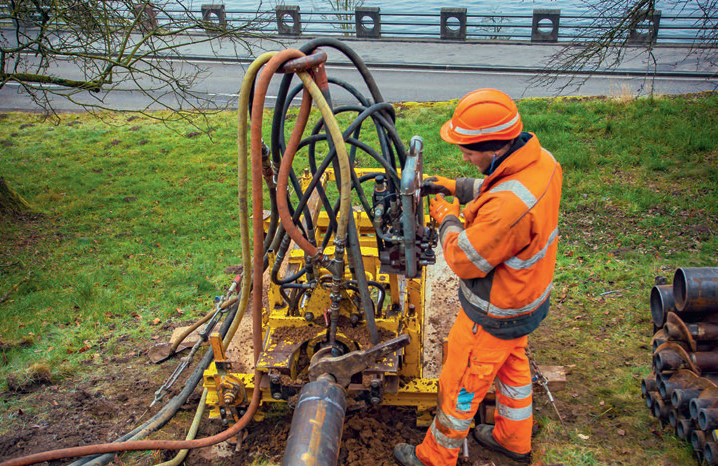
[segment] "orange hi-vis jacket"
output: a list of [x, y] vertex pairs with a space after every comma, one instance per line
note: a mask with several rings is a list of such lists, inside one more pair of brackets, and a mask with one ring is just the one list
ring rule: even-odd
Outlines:
[[562, 168], [549, 152], [541, 147], [537, 137], [531, 133], [529, 140], [500, 164], [493, 173], [486, 177], [478, 190], [478, 196], [463, 209], [465, 227], [456, 216], [448, 216], [441, 225], [440, 236], [446, 262], [461, 280], [459, 296], [462, 307], [471, 320], [480, 325], [490, 334], [501, 339], [515, 339], [531, 333], [547, 315], [558, 244], [558, 215], [562, 181]]

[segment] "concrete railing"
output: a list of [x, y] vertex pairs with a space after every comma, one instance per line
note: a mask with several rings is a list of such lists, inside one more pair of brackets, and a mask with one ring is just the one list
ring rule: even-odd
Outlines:
[[[195, 13], [202, 21], [214, 23], [214, 27], [227, 25], [240, 26], [251, 21], [264, 33], [287, 37], [333, 36], [368, 40], [399, 39], [458, 41], [510, 40], [537, 43], [550, 43], [596, 39], [595, 19], [585, 15], [565, 15], [558, 9], [535, 9], [524, 14], [507, 14], [477, 13], [464, 8], [443, 8], [437, 12], [415, 13], [382, 11], [377, 7], [359, 7], [352, 11], [317, 11], [301, 12], [299, 6], [283, 5], [269, 11], [227, 10], [223, 3], [201, 5], [201, 10]], [[685, 43], [702, 44], [714, 41], [715, 30], [718, 26], [718, 17], [699, 17], [695, 15], [673, 16], [662, 16], [661, 11], [656, 11], [628, 30], [626, 39], [631, 43]], [[156, 26], [180, 20], [187, 15], [186, 11], [163, 10], [159, 12], [143, 11], [144, 16]], [[8, 15], [3, 13], [0, 17], [7, 27], [12, 24]], [[128, 12], [129, 17], [140, 12]]]
[[[372, 40], [401, 38], [414, 39], [459, 41], [494, 40], [514, 40], [546, 43], [593, 39], [596, 35], [591, 23], [596, 19], [586, 15], [565, 15], [558, 9], [540, 9], [528, 10], [526, 14], [500, 14], [472, 12], [465, 8], [443, 8], [438, 12], [415, 13], [384, 11], [377, 7], [359, 7], [352, 11], [314, 11], [302, 12], [297, 5], [276, 6], [275, 11], [226, 11], [223, 21], [232, 22], [247, 21], [258, 16], [266, 20], [264, 32], [293, 37], [304, 36], [327, 35]], [[661, 11], [657, 11], [629, 29], [627, 40], [631, 43], [664, 42], [707, 42], [718, 24], [718, 17], [699, 17], [695, 15], [671, 16], [662, 16]], [[203, 5], [202, 10], [221, 8], [224, 12], [224, 5]], [[586, 35], [589, 30], [593, 35]]]

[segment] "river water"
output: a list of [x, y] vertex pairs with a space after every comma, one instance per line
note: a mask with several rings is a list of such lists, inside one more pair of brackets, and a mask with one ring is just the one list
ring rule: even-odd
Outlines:
[[[468, 14], [530, 14], [533, 9], [540, 8], [547, 8], [560, 9], [563, 15], [573, 15], [584, 14], [587, 10], [582, 1], [558, 0], [506, 0], [453, 2], [448, 0], [424, 0], [419, 3], [414, 0], [395, 0], [391, 1], [371, 0], [266, 0], [262, 1], [244, 0], [216, 0], [210, 3], [223, 3], [228, 11], [237, 10], [271, 11], [279, 4], [298, 5], [301, 11], [323, 11], [352, 10], [357, 6], [380, 7], [382, 12], [391, 13], [409, 12], [414, 13], [425, 12], [438, 13], [443, 7], [454, 7], [467, 8]], [[657, 9], [662, 10], [663, 15], [677, 14], [680, 10], [681, 15], [698, 15], [697, 2], [686, 0], [665, 0], [657, 2]], [[178, 0], [183, 4], [198, 9], [202, 4], [211, 2], [204, 0]]]
[[[466, 24], [475, 23], [474, 27], [467, 30], [467, 38], [476, 39], [486, 38], [505, 39], [530, 38], [531, 15], [534, 9], [545, 8], [561, 10], [561, 38], [568, 38], [580, 33], [579, 28], [588, 26], [591, 21], [587, 3], [599, 0], [501, 0], [453, 2], [449, 0], [424, 0], [420, 3], [413, 0], [292, 0], [174, 0], [197, 12], [204, 3], [225, 4], [229, 19], [236, 17], [231, 13], [271, 12], [280, 4], [300, 6], [300, 13], [330, 13], [324, 17], [327, 24], [311, 27], [305, 32], [317, 32], [340, 27], [332, 22], [331, 12], [352, 11], [358, 6], [380, 7], [382, 16], [382, 36], [429, 37], [438, 35], [438, 18], [441, 8], [448, 7], [466, 8], [469, 15], [523, 15], [529, 17], [524, 19], [499, 18], [484, 18], [471, 20]], [[674, 42], [690, 42], [697, 36], [705, 36], [706, 30], [698, 31], [694, 28], [696, 20], [672, 20], [669, 16], [700, 17], [699, 5], [713, 0], [657, 0], [656, 9], [662, 11], [658, 39]], [[428, 20], [424, 17], [406, 17], [408, 13], [433, 15], [434, 19]], [[517, 21], [527, 26], [514, 28], [509, 24]], [[715, 27], [715, 19], [711, 26]], [[351, 21], [350, 17], [343, 19]]]

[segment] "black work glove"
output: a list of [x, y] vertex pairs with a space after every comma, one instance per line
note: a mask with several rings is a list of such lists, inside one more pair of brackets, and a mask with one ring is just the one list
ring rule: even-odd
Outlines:
[[451, 179], [439, 176], [427, 177], [422, 183], [421, 188], [421, 196], [441, 194], [449, 196], [455, 196], [456, 190], [456, 181]]

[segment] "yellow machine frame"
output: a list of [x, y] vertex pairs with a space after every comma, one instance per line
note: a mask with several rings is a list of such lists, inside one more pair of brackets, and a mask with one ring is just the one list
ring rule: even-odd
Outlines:
[[[423, 348], [425, 317], [425, 272], [420, 278], [408, 279], [400, 275], [381, 273], [374, 224], [364, 211], [354, 211], [353, 215], [359, 235], [364, 268], [368, 280], [381, 283], [391, 300], [388, 311], [381, 310], [375, 319], [377, 330], [388, 339], [407, 333], [411, 339], [409, 345], [364, 371], [347, 388], [348, 397], [359, 395], [373, 404], [413, 407], [417, 408], [417, 425], [428, 425], [431, 420], [430, 410], [436, 406], [438, 378], [423, 378]], [[309, 359], [327, 331], [322, 322], [325, 309], [329, 308], [329, 292], [320, 285], [314, 288], [299, 310], [293, 312], [281, 294], [279, 285], [270, 282], [267, 293], [269, 308], [263, 311], [263, 348], [257, 366], [264, 375], [260, 387], [262, 393], [261, 404], [292, 401], [286, 394], [286, 389], [299, 391], [302, 385], [301, 378], [300, 356], [303, 351]], [[251, 397], [254, 389], [254, 373], [232, 373], [231, 363], [215, 353], [215, 360], [204, 373], [204, 386], [208, 389], [207, 404], [210, 409], [210, 418], [226, 418]], [[292, 274], [304, 266], [304, 251], [291, 247], [284, 265], [283, 276]], [[328, 228], [330, 218], [319, 208], [320, 204], [317, 200], [309, 205], [316, 214], [315, 226], [319, 241]], [[362, 312], [353, 304], [354, 292], [346, 289], [341, 304], [341, 315], [346, 319]], [[351, 351], [366, 349], [369, 345], [359, 342], [340, 327], [336, 339]], [[281, 334], [283, 329], [306, 328], [307, 338], [295, 341]], [[376, 169], [356, 169], [358, 175], [376, 173]], [[311, 178], [308, 174], [300, 179], [305, 188]], [[368, 332], [365, 322], [359, 321], [354, 329], [358, 327]], [[333, 179], [333, 172], [328, 171], [324, 184]], [[269, 271], [274, 264], [275, 257], [270, 253]], [[261, 408], [255, 416], [256, 421], [264, 417]], [[333, 247], [327, 247], [326, 254], [333, 255]], [[328, 274], [327, 270], [321, 269], [319, 275]], [[277, 385], [285, 387], [284, 391], [278, 390]], [[269, 224], [265, 219], [265, 233]], [[315, 317], [308, 320], [307, 313]], [[317, 330], [312, 337], [312, 328]]]

